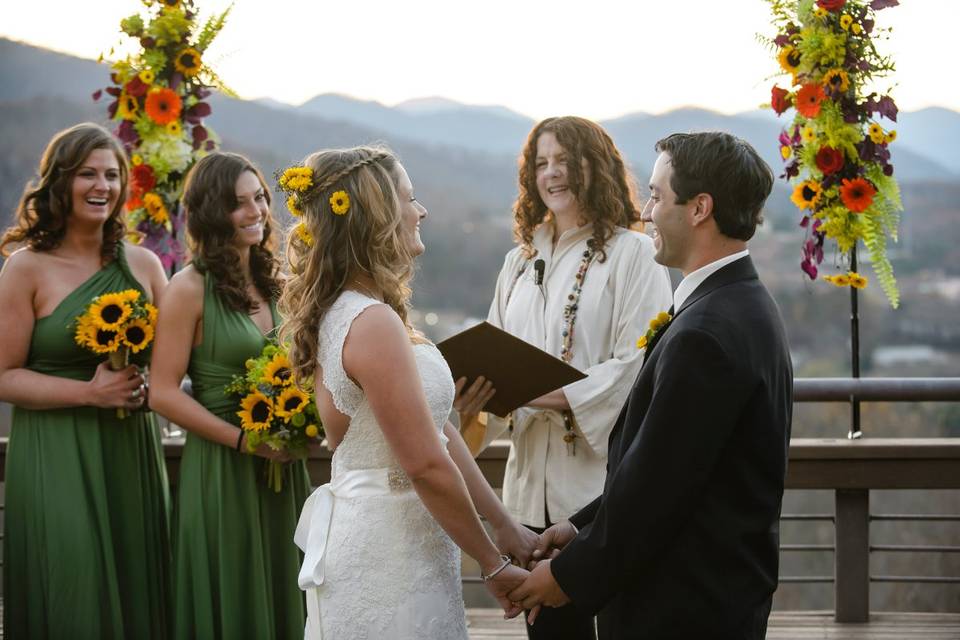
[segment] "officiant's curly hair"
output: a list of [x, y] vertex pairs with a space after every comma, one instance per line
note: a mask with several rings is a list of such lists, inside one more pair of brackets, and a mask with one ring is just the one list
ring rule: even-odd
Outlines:
[[[372, 278], [387, 304], [399, 315], [413, 341], [423, 340], [407, 319], [414, 265], [414, 258], [401, 234], [401, 207], [398, 190], [400, 164], [396, 156], [386, 147], [361, 146], [356, 148], [318, 151], [307, 157], [301, 165], [312, 170], [312, 184], [307, 198], [298, 206], [300, 223], [304, 225], [306, 233], [288, 232], [286, 254], [290, 274], [278, 305], [283, 321], [279, 329], [280, 342], [289, 346], [289, 358], [298, 385], [311, 380], [316, 370], [319, 345], [317, 329], [322, 318], [353, 276], [362, 273]], [[349, 197], [349, 211], [343, 215], [334, 215], [332, 194], [345, 190]]]
[[119, 170], [120, 185], [117, 201], [104, 225], [101, 258], [103, 265], [112, 260], [127, 230], [121, 216], [126, 199], [128, 176], [128, 166], [125, 153], [115, 138], [102, 126], [92, 123], [81, 123], [57, 133], [49, 142], [41, 158], [38, 170], [39, 179], [28, 183], [18, 205], [15, 217], [16, 222], [4, 232], [0, 245], [0, 253], [8, 256], [7, 246], [11, 244], [27, 246], [37, 251], [47, 251], [57, 248], [63, 240], [73, 201], [72, 183], [84, 162], [93, 151], [100, 149], [111, 151], [116, 158]]
[[262, 173], [249, 159], [236, 153], [214, 152], [198, 160], [185, 179], [182, 202], [186, 211], [187, 237], [193, 260], [192, 264], [201, 273], [209, 273], [213, 278], [215, 292], [228, 307], [239, 312], [250, 313], [256, 310], [257, 304], [249, 294], [240, 255], [234, 244], [237, 231], [230, 215], [240, 206], [236, 194], [237, 179], [245, 172], [251, 172], [257, 177], [266, 199], [268, 212], [263, 222], [263, 237], [258, 244], [250, 248], [249, 264], [254, 286], [264, 300], [276, 300], [280, 294], [279, 261], [274, 255], [275, 241], [272, 236], [273, 221], [269, 212], [270, 190]]
[[[551, 214], [540, 197], [536, 182], [538, 140], [543, 133], [551, 132], [567, 155], [567, 186], [576, 198], [587, 221], [594, 224], [592, 242], [599, 254], [599, 262], [606, 259], [605, 247], [618, 227], [642, 229], [635, 182], [627, 170], [621, 154], [608, 134], [600, 125], [581, 117], [565, 116], [545, 119], [534, 126], [528, 136], [519, 161], [519, 194], [513, 206], [514, 220], [514, 236], [528, 258], [537, 254], [532, 242], [535, 229]], [[591, 175], [588, 188], [584, 188], [582, 160], [586, 160]]]

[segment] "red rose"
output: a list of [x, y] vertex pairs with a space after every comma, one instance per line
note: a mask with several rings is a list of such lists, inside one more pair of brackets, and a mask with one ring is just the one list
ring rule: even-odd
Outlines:
[[822, 171], [824, 175], [830, 175], [840, 170], [844, 165], [844, 156], [841, 151], [831, 147], [825, 146], [820, 149], [816, 155], [815, 160], [817, 167]]
[[786, 90], [777, 86], [772, 87], [771, 102], [771, 106], [778, 116], [789, 108], [791, 104], [790, 95], [789, 91]]
[[151, 166], [147, 164], [141, 164], [134, 167], [132, 171], [131, 180], [134, 191], [141, 194], [151, 191], [156, 185], [156, 177]]
[[818, 0], [816, 4], [822, 8], [829, 11], [838, 11], [843, 8], [847, 0]]

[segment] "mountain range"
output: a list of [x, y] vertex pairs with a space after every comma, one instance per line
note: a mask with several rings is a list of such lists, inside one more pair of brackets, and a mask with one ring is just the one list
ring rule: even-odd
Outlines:
[[[213, 113], [206, 123], [221, 136], [223, 149], [248, 154], [268, 175], [318, 149], [385, 141], [398, 152], [414, 182], [418, 197], [432, 212], [422, 231], [428, 246], [417, 281], [418, 302], [426, 307], [463, 309], [480, 316], [505, 251], [511, 246], [511, 203], [516, 195], [516, 161], [534, 120], [500, 106], [472, 106], [433, 96], [392, 106], [326, 93], [296, 107], [268, 99], [244, 100], [212, 96]], [[35, 170], [43, 146], [56, 131], [81, 120], [106, 121], [106, 103], [93, 101], [90, 94], [109, 83], [107, 65], [0, 38], [0, 136], [5, 152], [0, 158], [0, 223], [5, 227], [25, 184]], [[922, 242], [911, 236], [917, 228], [942, 229], [923, 241], [936, 243], [943, 256], [954, 244], [950, 225], [924, 227], [911, 207], [934, 208], [936, 221], [949, 221], [960, 189], [960, 114], [943, 108], [901, 114], [892, 157], [905, 194], [904, 245], [922, 257]], [[749, 140], [779, 173], [777, 134], [787, 120], [764, 110], [728, 116], [700, 108], [685, 108], [658, 115], [636, 113], [602, 122], [627, 158], [639, 183], [644, 185], [655, 156], [654, 141], [673, 131], [723, 128]], [[789, 251], [770, 253], [790, 286], [796, 287], [797, 212], [789, 200], [789, 185], [779, 179], [766, 208], [767, 229], [786, 232]], [[280, 205], [273, 208], [282, 219], [286, 214]]]

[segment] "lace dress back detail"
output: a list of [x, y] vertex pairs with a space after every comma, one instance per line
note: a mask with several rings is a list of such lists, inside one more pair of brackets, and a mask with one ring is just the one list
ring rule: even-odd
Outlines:
[[[344, 291], [324, 316], [319, 327], [318, 364], [323, 368], [322, 383], [330, 393], [336, 408], [351, 419], [345, 435], [333, 456], [331, 485], [335, 491], [328, 527], [322, 584], [307, 590], [308, 614], [306, 638], [426, 640], [467, 640], [460, 571], [460, 550], [426, 509], [398, 464], [362, 391], [343, 371], [342, 349], [352, 323], [365, 309], [380, 302], [354, 291]], [[414, 356], [437, 436], [446, 445], [442, 430], [452, 406], [454, 387], [451, 372], [439, 351], [431, 344], [414, 345]], [[379, 469], [388, 469], [389, 489], [380, 495], [340, 495], [335, 487], [352, 476]], [[312, 496], [304, 510], [305, 515], [312, 509]]]

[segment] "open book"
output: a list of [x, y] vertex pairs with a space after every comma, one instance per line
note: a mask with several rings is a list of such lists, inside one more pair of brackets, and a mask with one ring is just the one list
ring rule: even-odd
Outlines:
[[492, 382], [496, 393], [483, 409], [501, 417], [544, 394], [586, 377], [583, 373], [559, 359], [487, 322], [483, 322], [440, 342], [437, 346], [447, 361], [455, 380], [466, 376], [468, 385], [481, 375]]

